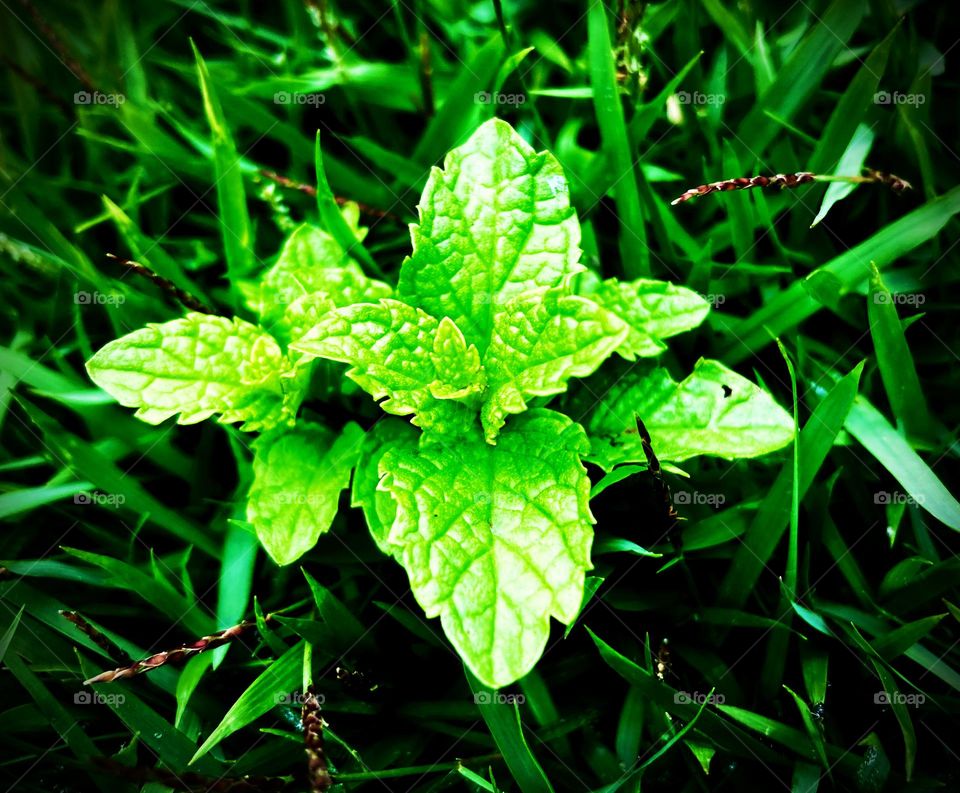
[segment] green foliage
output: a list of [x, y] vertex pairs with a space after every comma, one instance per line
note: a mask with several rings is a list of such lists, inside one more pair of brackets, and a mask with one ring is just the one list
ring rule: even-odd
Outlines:
[[[413, 423], [426, 431], [417, 450], [400, 445], [378, 457], [379, 486], [396, 501], [391, 524], [382, 521], [375, 497], [361, 495], [374, 514], [370, 527], [379, 545], [405, 566], [414, 594], [428, 617], [440, 616], [444, 631], [481, 683], [498, 689], [529, 673], [546, 646], [551, 616], [568, 625], [579, 612], [592, 541], [588, 478], [580, 457], [602, 460], [605, 466], [644, 459], [638, 444], [622, 446], [623, 423], [602, 402], [587, 425], [593, 438], [561, 414], [535, 410], [503, 429], [508, 415], [527, 412], [529, 399], [562, 394], [571, 378], [591, 375], [614, 350], [628, 357], [659, 354], [666, 346], [659, 340], [698, 325], [709, 305], [689, 290], [650, 280], [598, 283], [588, 297], [573, 294], [572, 275], [579, 271], [579, 228], [562, 171], [552, 155], [535, 153], [508, 123], [488, 120], [432, 174], [421, 199], [421, 223], [412, 227], [413, 255], [401, 266], [398, 299], [377, 296], [383, 284], [366, 279], [360, 270], [330, 267], [346, 254], [332, 236], [304, 225], [294, 231], [260, 285], [247, 290], [261, 317], [299, 330], [292, 351], [351, 365], [347, 374], [394, 416], [414, 415]], [[97, 353], [88, 367], [96, 382], [124, 403], [139, 405], [138, 417], [157, 423], [179, 409], [184, 424], [221, 412], [221, 421], [246, 420], [243, 429], [269, 429], [290, 419], [299, 402], [281, 398], [279, 416], [252, 402], [261, 381], [295, 381], [298, 392], [306, 385], [270, 335], [236, 319], [241, 351], [234, 364], [225, 354], [238, 343], [219, 332], [208, 349], [200, 332], [227, 322], [192, 313], [187, 319], [125, 337]], [[792, 440], [793, 422], [768, 394], [716, 362], [703, 362], [679, 387], [662, 368], [624, 380], [610, 394], [619, 411], [648, 417], [664, 459], [680, 461], [698, 453], [747, 458], [778, 449]], [[326, 428], [301, 422], [292, 430], [257, 440], [246, 517], [275, 562], [287, 565], [304, 555], [329, 528], [360, 449], [361, 430], [352, 424], [334, 441]], [[206, 396], [214, 383], [231, 381], [231, 362], [240, 372], [242, 392]], [[252, 383], [239, 364], [256, 357], [263, 344], [275, 355], [255, 370], [260, 379]], [[310, 300], [317, 322], [300, 336], [306, 322], [301, 300]], [[193, 390], [183, 388], [188, 373], [200, 370], [204, 379]], [[474, 431], [479, 410], [484, 439]], [[605, 442], [618, 450], [602, 455]]]
[[[956, 297], [960, 159], [951, 152], [957, 102], [949, 5], [816, 0], [787, 7], [702, 0], [686, 3], [264, 3], [24, 3], [0, 7], [5, 94], [0, 101], [0, 521], [0, 663], [4, 675], [2, 782], [13, 790], [307, 789], [305, 747], [321, 745], [334, 790], [640, 791], [788, 789], [798, 791], [952, 790], [957, 781], [951, 741], [960, 707], [960, 531]], [[684, 189], [719, 179], [801, 171], [827, 176], [793, 189], [746, 189], [669, 205]], [[902, 191], [855, 179], [863, 168], [896, 174], [914, 186]], [[303, 705], [313, 689], [323, 730], [304, 737]]]
[[444, 631], [479, 680], [496, 689], [510, 684], [527, 674], [541, 655], [548, 639], [550, 615], [567, 624], [579, 613], [593, 532], [589, 505], [589, 480], [579, 458], [589, 447], [582, 428], [556, 412], [538, 408], [516, 419], [493, 447], [478, 436], [449, 445], [435, 433], [427, 433], [418, 449], [392, 449], [380, 460], [381, 485], [396, 501], [396, 514], [385, 541], [408, 572], [413, 592], [428, 617], [440, 616]]
[[138, 408], [136, 417], [155, 425], [177, 414], [179, 424], [195, 423], [215, 415], [222, 423], [243, 422], [242, 430], [255, 431], [292, 423], [303, 392], [293, 378], [293, 367], [274, 338], [260, 328], [238, 318], [232, 320], [192, 312], [183, 318], [165, 323], [148, 325], [101, 348], [86, 364], [91, 379], [125, 406]]
[[262, 545], [276, 563], [281, 565], [293, 562], [313, 547], [322, 533], [328, 530], [336, 514], [340, 491], [349, 486], [351, 470], [359, 452], [358, 443], [363, 434], [358, 425], [350, 423], [336, 436], [325, 427], [307, 422], [300, 422], [294, 429], [262, 435], [254, 444], [253, 479], [247, 502], [247, 519], [253, 526]]

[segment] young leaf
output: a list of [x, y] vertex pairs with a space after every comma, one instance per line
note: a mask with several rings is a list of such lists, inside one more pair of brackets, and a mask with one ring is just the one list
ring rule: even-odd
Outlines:
[[381, 476], [379, 468], [381, 459], [390, 449], [398, 447], [412, 453], [418, 448], [418, 434], [409, 424], [395, 419], [388, 418], [378, 422], [367, 433], [363, 441], [353, 479], [351, 506], [362, 508], [372, 537], [382, 552], [392, 556], [394, 549], [387, 543], [387, 537], [396, 515], [396, 505], [392, 497], [379, 487]]
[[321, 292], [329, 296], [334, 305], [341, 306], [356, 302], [372, 301], [392, 295], [392, 288], [385, 283], [368, 278], [354, 262], [347, 261], [342, 247], [330, 234], [311, 224], [301, 224], [287, 239], [276, 262], [263, 275], [257, 285], [245, 284], [249, 306], [259, 314], [263, 323], [267, 328], [282, 320], [286, 309], [297, 299], [315, 292]]
[[337, 510], [340, 492], [349, 485], [351, 470], [359, 454], [364, 433], [358, 425], [349, 422], [337, 437], [321, 425], [300, 422], [295, 429], [263, 436], [256, 441], [253, 464], [254, 480], [250, 490], [247, 506], [247, 520], [252, 523], [262, 544], [274, 561], [280, 565], [290, 564], [314, 547], [320, 535], [329, 529]]
[[430, 392], [433, 397], [439, 399], [461, 399], [482, 390], [486, 381], [477, 348], [473, 344], [468, 345], [462, 332], [456, 324], [446, 316], [440, 322], [434, 337], [431, 359], [435, 372], [442, 375], [442, 380], [438, 377], [430, 386]]
[[695, 328], [704, 320], [709, 311], [710, 305], [702, 296], [692, 290], [662, 281], [647, 279], [638, 279], [631, 282], [621, 282], [614, 279], [608, 279], [581, 292], [622, 319], [629, 325], [629, 333], [617, 351], [629, 360], [633, 360], [635, 356], [645, 357], [658, 355], [667, 348], [661, 340]]
[[388, 540], [408, 573], [414, 594], [429, 618], [439, 616], [445, 632], [475, 676], [493, 689], [508, 685], [526, 674], [538, 660], [548, 639], [550, 615], [567, 624], [577, 616], [583, 595], [585, 571], [591, 568], [592, 517], [588, 507], [589, 480], [579, 458], [589, 448], [582, 428], [557, 412], [537, 408], [515, 419], [492, 447], [477, 435], [448, 446], [434, 433], [426, 433], [419, 451], [392, 448], [381, 458], [382, 487], [392, 495], [398, 507]]
[[232, 319], [190, 312], [186, 317], [161, 324], [150, 324], [104, 346], [85, 364], [91, 379], [124, 406], [138, 408], [136, 416], [150, 424], [157, 424], [177, 414], [179, 424], [192, 424], [218, 414], [220, 423], [243, 422], [241, 430], [254, 431], [292, 423], [303, 393], [291, 378], [292, 368], [276, 341], [261, 329], [238, 318]]
[[558, 290], [536, 290], [512, 301], [495, 315], [492, 338], [483, 361], [491, 393], [485, 396], [482, 417], [487, 440], [492, 442], [508, 414], [521, 412], [526, 409], [525, 397], [553, 395], [565, 391], [568, 378], [591, 375], [599, 366], [625, 339], [628, 331], [626, 324], [615, 315], [586, 298], [563, 294]]
[[449, 316], [463, 331], [468, 341], [484, 353], [491, 335], [498, 306], [534, 288], [559, 286], [570, 273], [585, 269], [579, 263], [580, 226], [569, 199], [569, 189], [561, 166], [551, 153], [537, 153], [505, 122], [494, 118], [480, 126], [464, 145], [447, 154], [443, 170], [433, 169], [419, 204], [420, 222], [410, 227], [414, 254], [402, 264], [398, 291], [401, 298], [436, 317]]
[[[632, 369], [601, 390], [604, 399], [588, 410], [583, 422], [591, 438], [590, 460], [608, 471], [621, 462], [642, 462], [646, 459], [634, 416], [639, 415], [647, 428], [659, 459], [677, 462], [699, 455], [713, 455], [731, 459], [755, 457], [783, 447], [792, 440], [794, 433], [793, 419], [766, 391], [716, 361], [701, 359], [687, 378], [677, 384], [663, 368]], [[589, 393], [588, 403], [592, 405], [597, 399]], [[572, 409], [573, 418], [583, 415]]]
[[[469, 380], [474, 362], [468, 354], [460, 362], [460, 369], [455, 365], [445, 371], [438, 370], [431, 355], [441, 323], [426, 313], [398, 300], [384, 299], [376, 303], [359, 303], [329, 312], [306, 335], [290, 346], [296, 351], [353, 365], [346, 374], [376, 399], [387, 398], [379, 404], [388, 414], [401, 415], [417, 414], [413, 421], [417, 426], [441, 428], [454, 431], [472, 419], [472, 414], [465, 406], [452, 402], [452, 396]], [[445, 394], [449, 397], [441, 400], [434, 397], [435, 392]]]

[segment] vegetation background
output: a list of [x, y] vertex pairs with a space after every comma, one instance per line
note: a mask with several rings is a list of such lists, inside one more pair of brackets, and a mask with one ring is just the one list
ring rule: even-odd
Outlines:
[[[958, 482], [958, 219], [960, 209], [955, 8], [951, 3], [842, 0], [635, 3], [429, 0], [235, 2], [160, 0], [150, 3], [1, 0], [0, 5], [0, 266], [4, 275], [0, 351], [0, 657], [0, 779], [8, 791], [305, 789], [306, 770], [300, 721], [301, 658], [285, 654], [299, 636], [311, 642], [328, 765], [341, 789], [436, 790], [954, 790], [960, 788], [960, 665], [958, 505], [948, 491]], [[390, 280], [409, 248], [408, 225], [430, 166], [492, 114], [508, 119], [536, 148], [553, 150], [566, 170], [584, 230], [584, 262], [611, 276], [654, 275], [709, 295], [715, 308], [704, 327], [673, 344], [667, 362], [685, 371], [701, 356], [716, 357], [769, 388], [803, 427], [799, 449], [752, 461], [701, 460], [667, 476], [682, 521], [671, 531], [649, 474], [633, 475], [597, 496], [596, 592], [567, 638], [559, 627], [535, 673], [488, 702], [476, 702], [455, 653], [413, 602], [401, 567], [377, 553], [358, 512], [344, 508], [333, 531], [297, 567], [277, 569], [239, 524], [251, 459], [239, 432], [214, 425], [148, 427], [90, 385], [82, 362], [110, 338], [183, 312], [171, 295], [106, 256], [136, 259], [213, 306], [223, 299], [225, 257], [248, 256], [269, 263], [296, 222], [313, 216], [313, 142], [319, 128], [335, 195], [361, 204], [369, 249]], [[862, 166], [896, 174], [914, 185], [903, 193], [864, 183], [840, 200], [826, 184], [708, 196], [669, 206], [688, 187], [720, 178], [801, 171], [856, 176]], [[229, 627], [257, 614], [262, 620], [229, 646], [124, 682], [84, 687], [92, 674]], [[345, 395], [326, 421], [373, 420], [375, 405]], [[189, 759], [230, 710], [223, 743], [192, 766]], [[191, 38], [205, 62], [219, 105], [205, 108]], [[59, 612], [77, 612], [100, 632], [82, 631]]]

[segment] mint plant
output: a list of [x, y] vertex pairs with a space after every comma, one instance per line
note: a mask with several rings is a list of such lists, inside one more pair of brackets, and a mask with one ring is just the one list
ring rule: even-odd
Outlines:
[[[185, 425], [211, 417], [261, 434], [256, 441], [246, 517], [276, 564], [290, 564], [312, 548], [334, 520], [340, 492], [352, 485], [351, 504], [362, 509], [375, 543], [405, 568], [415, 597], [428, 617], [438, 617], [448, 638], [480, 681], [494, 688], [512, 683], [532, 669], [546, 647], [551, 617], [570, 625], [581, 608], [593, 537], [586, 460], [609, 470], [621, 463], [646, 462], [635, 419], [641, 415], [662, 461], [679, 462], [699, 454], [749, 458], [782, 447], [793, 438], [794, 420], [763, 390], [715, 361], [700, 361], [691, 375], [677, 384], [666, 369], [649, 363], [667, 348], [663, 340], [701, 324], [710, 305], [690, 289], [648, 279], [625, 282], [601, 279], [580, 262], [580, 228], [562, 168], [552, 154], [534, 151], [507, 122], [489, 120], [433, 170], [420, 201], [420, 222], [411, 227], [413, 252], [401, 265], [397, 290], [364, 274], [332, 235], [304, 224], [289, 237], [276, 263], [255, 282], [238, 285], [259, 322], [197, 314], [144, 328], [106, 345], [86, 365], [92, 380], [150, 424], [175, 416]], [[346, 374], [390, 415], [365, 431], [352, 421], [338, 431], [298, 418], [316, 358], [347, 364]], [[575, 379], [594, 375], [597, 387], [584, 388], [548, 406]], [[363, 239], [355, 207], [347, 206], [343, 214], [357, 240]], [[623, 361], [594, 374], [614, 354]]]

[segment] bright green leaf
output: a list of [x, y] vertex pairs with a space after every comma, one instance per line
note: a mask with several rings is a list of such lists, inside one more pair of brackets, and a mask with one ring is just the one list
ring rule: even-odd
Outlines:
[[536, 290], [512, 301], [494, 316], [493, 335], [483, 362], [491, 392], [485, 397], [482, 417], [487, 440], [492, 441], [508, 415], [526, 410], [526, 397], [549, 396], [566, 390], [567, 379], [590, 375], [625, 339], [628, 329], [617, 316], [588, 299], [571, 295], [564, 295], [557, 290]]
[[701, 296], [692, 290], [666, 282], [648, 279], [638, 279], [631, 282], [622, 282], [609, 278], [595, 287], [584, 290], [584, 294], [625, 321], [629, 327], [629, 333], [617, 351], [630, 360], [636, 356], [645, 357], [658, 355], [666, 349], [662, 340], [697, 327], [709, 313], [709, 303]]
[[396, 515], [396, 505], [392, 497], [379, 486], [382, 477], [379, 468], [381, 459], [390, 449], [398, 447], [412, 453], [416, 450], [418, 443], [418, 434], [408, 423], [386, 417], [373, 426], [364, 438], [353, 478], [351, 506], [362, 507], [371, 535], [382, 552], [392, 555], [393, 549], [387, 544], [387, 537]]
[[299, 298], [318, 292], [326, 294], [337, 307], [356, 302], [372, 301], [392, 295], [392, 288], [385, 283], [368, 278], [356, 264], [347, 260], [342, 247], [330, 234], [311, 224], [301, 224], [287, 239], [275, 264], [265, 271], [257, 284], [245, 284], [249, 306], [259, 314], [264, 325], [269, 328], [282, 320], [288, 307]]
[[[621, 377], [615, 377], [598, 392], [593, 387], [582, 399], [590, 409], [570, 411], [575, 418], [586, 412], [586, 418], [581, 418], [591, 438], [590, 460], [609, 470], [621, 462], [646, 462], [635, 419], [639, 415], [650, 434], [654, 450], [660, 459], [678, 462], [697, 455], [713, 455], [731, 459], [755, 457], [783, 447], [792, 440], [794, 432], [793, 418], [766, 391], [716, 361], [700, 359], [690, 377], [677, 384], [663, 368], [633, 368]], [[604, 394], [599, 404], [591, 392]]]
[[446, 633], [472, 672], [485, 684], [498, 689], [524, 676], [540, 657], [548, 637], [551, 615], [568, 624], [578, 613], [583, 595], [585, 571], [591, 568], [592, 517], [588, 508], [589, 480], [579, 458], [589, 448], [581, 427], [556, 412], [538, 409], [516, 418], [492, 447], [477, 436], [449, 445], [427, 432], [419, 452], [395, 448], [386, 453], [380, 463], [384, 486], [398, 503], [388, 540], [408, 573], [414, 594], [429, 618], [439, 616]]
[[270, 433], [258, 439], [254, 446], [256, 453], [253, 462], [254, 479], [247, 502], [247, 519], [253, 525], [262, 544], [274, 561], [281, 565], [289, 564], [313, 548], [321, 534], [329, 530], [337, 509], [340, 492], [349, 485], [351, 470], [359, 454], [364, 432], [354, 423], [347, 424], [338, 436], [320, 425], [300, 421], [296, 428], [276, 434]]
[[104, 346], [87, 363], [87, 370], [92, 380], [125, 406], [138, 408], [136, 416], [151, 424], [157, 424], [177, 414], [179, 424], [192, 424], [218, 414], [220, 423], [243, 422], [241, 429], [249, 431], [265, 429], [292, 422], [302, 394], [290, 378], [291, 368], [277, 342], [262, 330], [246, 321], [190, 312], [186, 317], [161, 324], [150, 324]]
[[400, 270], [399, 296], [439, 319], [448, 315], [463, 331], [468, 341], [484, 353], [492, 333], [497, 307], [533, 288], [559, 286], [568, 275], [583, 269], [579, 262], [580, 226], [569, 200], [569, 189], [563, 170], [554, 156], [545, 152], [537, 153], [505, 122], [495, 118], [481, 125], [466, 143], [447, 154], [443, 170], [433, 169], [420, 202], [420, 222], [411, 227], [413, 253]]
[[413, 423], [419, 426], [455, 428], [473, 417], [467, 408], [448, 399], [439, 400], [434, 397], [435, 392], [450, 395], [463, 386], [465, 371], [439, 371], [431, 354], [440, 325], [438, 321], [424, 312], [398, 300], [384, 299], [376, 303], [359, 303], [329, 312], [303, 338], [291, 345], [292, 349], [311, 355], [350, 364], [349, 376], [376, 399], [387, 398], [379, 404], [384, 411], [396, 415], [416, 414]]

